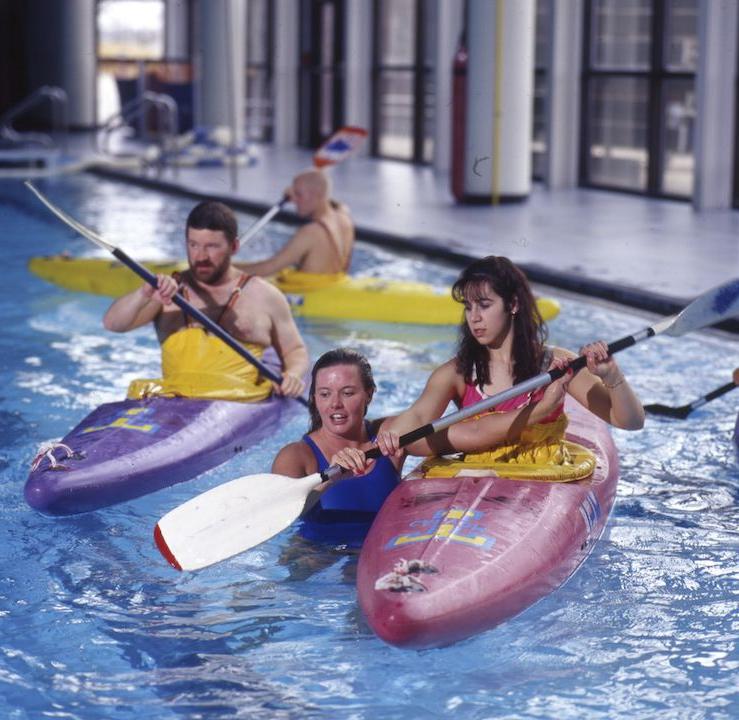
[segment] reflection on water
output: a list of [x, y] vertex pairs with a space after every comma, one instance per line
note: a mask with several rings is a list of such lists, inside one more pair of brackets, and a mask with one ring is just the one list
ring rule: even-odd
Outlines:
[[[88, 252], [87, 243], [48, 218], [18, 185], [3, 185], [1, 212], [5, 234], [6, 290], [0, 297], [0, 311], [4, 317], [0, 465], [0, 544], [3, 561], [0, 588], [0, 717], [19, 718], [363, 718], [494, 717], [527, 718], [727, 718], [737, 716], [736, 673], [737, 502], [739, 471], [732, 435], [738, 400], [731, 393], [679, 421], [650, 418], [642, 433], [615, 432], [623, 474], [610, 527], [582, 568], [564, 587], [500, 628], [449, 648], [418, 653], [388, 648], [373, 636], [357, 608], [354, 585], [356, 554], [304, 542], [290, 529], [257, 548], [198, 574], [176, 574], [158, 555], [151, 536], [154, 523], [170, 508], [223, 481], [267, 469], [277, 448], [307, 431], [307, 417], [294, 416], [269, 439], [199, 478], [113, 508], [69, 518], [47, 518], [26, 507], [21, 492], [30, 460], [41, 441], [62, 435], [98, 404], [120, 398], [132, 377], [155, 376], [160, 361], [156, 340], [147, 328], [121, 337], [103, 331], [99, 322], [108, 300], [64, 292], [26, 274], [28, 257], [57, 251]], [[42, 190], [79, 219], [137, 257], [170, 257], [181, 253], [181, 223], [192, 203], [82, 176], [42, 184]], [[338, 344], [352, 344], [370, 357], [380, 387], [372, 411], [379, 416], [406, 407], [421, 389], [431, 369], [451, 353], [455, 330], [300, 320], [313, 357]], [[736, 340], [702, 334], [679, 339], [656, 339], [621, 353], [620, 362], [645, 400], [681, 405], [726, 382], [737, 360]], [[651, 324], [649, 319], [563, 297], [563, 315], [551, 324], [551, 341], [576, 349], [596, 336], [612, 340]], [[381, 276], [437, 278], [440, 285], [452, 282], [454, 270], [361, 247], [354, 258], [356, 270]], [[274, 226], [274, 232], [255, 241], [254, 254], [283, 241], [290, 229]]]

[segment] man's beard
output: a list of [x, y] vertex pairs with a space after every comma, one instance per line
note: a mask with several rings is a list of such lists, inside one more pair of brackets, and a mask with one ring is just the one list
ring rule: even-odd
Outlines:
[[190, 263], [190, 268], [193, 274], [198, 281], [209, 285], [217, 284], [224, 276], [230, 267], [230, 259], [226, 259], [220, 265], [216, 266], [209, 262], [198, 263], [194, 264]]

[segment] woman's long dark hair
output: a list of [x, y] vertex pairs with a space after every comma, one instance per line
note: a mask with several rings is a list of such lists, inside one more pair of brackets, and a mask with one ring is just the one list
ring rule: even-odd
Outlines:
[[357, 351], [349, 348], [337, 348], [324, 353], [314, 364], [311, 375], [311, 383], [309, 391], [309, 408], [311, 424], [309, 432], [313, 432], [323, 425], [315, 401], [316, 379], [318, 372], [322, 369], [339, 365], [352, 365], [358, 368], [363, 387], [371, 399], [376, 389], [371, 367], [366, 357]]
[[[513, 327], [513, 370], [515, 383], [519, 383], [541, 372], [545, 349], [544, 344], [547, 337], [547, 330], [526, 277], [508, 258], [500, 256], [488, 256], [472, 263], [464, 269], [452, 288], [452, 297], [460, 303], [481, 298], [487, 285], [501, 298], [507, 311], [518, 308], [512, 317]], [[465, 318], [460, 327], [455, 366], [469, 384], [475, 376], [477, 384], [481, 387], [490, 382], [489, 359], [487, 348], [481, 345], [472, 334]]]

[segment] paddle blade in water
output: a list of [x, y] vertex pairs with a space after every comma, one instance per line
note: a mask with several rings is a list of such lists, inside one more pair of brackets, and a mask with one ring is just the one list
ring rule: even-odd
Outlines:
[[657, 403], [643, 406], [648, 413], [682, 419], [686, 418], [692, 411], [713, 400], [722, 396], [737, 387], [736, 383], [732, 381], [721, 386], [715, 389], [704, 396], [695, 400], [691, 403], [678, 407], [672, 407]]
[[684, 419], [689, 415], [693, 408], [692, 405], [677, 407], [672, 407], [657, 403], [644, 405], [644, 410], [648, 413], [661, 416], [670, 417], [678, 419]]
[[160, 519], [154, 531], [155, 543], [162, 554], [172, 566], [179, 570], [197, 570], [211, 565], [245, 551], [267, 540], [287, 527], [300, 516], [311, 490], [322, 481], [319, 473], [301, 478], [292, 478], [275, 474], [259, 474], [241, 477], [218, 486], [197, 496], [175, 508]]

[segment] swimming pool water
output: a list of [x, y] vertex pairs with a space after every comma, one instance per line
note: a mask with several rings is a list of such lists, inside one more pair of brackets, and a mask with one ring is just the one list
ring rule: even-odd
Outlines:
[[[239, 475], [267, 470], [278, 447], [305, 432], [306, 418], [295, 417], [268, 440], [197, 479], [126, 504], [78, 516], [50, 519], [26, 507], [22, 492], [30, 460], [43, 440], [60, 437], [98, 404], [121, 398], [130, 379], [158, 372], [159, 350], [149, 328], [125, 335], [106, 334], [99, 322], [109, 300], [60, 290], [30, 275], [24, 267], [31, 256], [68, 250], [74, 254], [97, 253], [49, 214], [20, 183], [0, 182], [4, 284], [0, 297], [2, 377], [0, 476], [0, 620], [0, 717], [15, 718], [368, 718], [729, 718], [737, 716], [737, 491], [739, 467], [731, 435], [739, 404], [739, 393], [723, 396], [681, 421], [650, 418], [641, 433], [614, 432], [623, 468], [616, 505], [607, 531], [588, 560], [565, 586], [502, 627], [448, 648], [418, 652], [393, 649], [375, 638], [360, 615], [353, 586], [357, 556], [302, 542], [289, 530], [256, 549], [199, 573], [177, 574], [152, 546], [152, 527], [165, 512], [197, 493]], [[38, 183], [41, 189], [73, 216], [137, 258], [181, 256], [183, 220], [192, 202], [83, 175]], [[299, 322], [313, 357], [338, 344], [351, 344], [369, 355], [380, 387], [372, 410], [377, 415], [402, 409], [417, 395], [432, 368], [452, 353], [454, 330], [351, 323]], [[620, 362], [644, 400], [681, 405], [728, 381], [739, 357], [735, 339], [700, 332], [682, 339], [658, 338], [621, 353]], [[592, 338], [616, 339], [653, 323], [649, 317], [563, 295], [561, 316], [550, 325], [551, 341], [575, 349]], [[457, 269], [361, 246], [353, 260], [356, 271], [450, 283]], [[251, 246], [255, 256], [282, 242], [291, 230], [277, 225]]]

